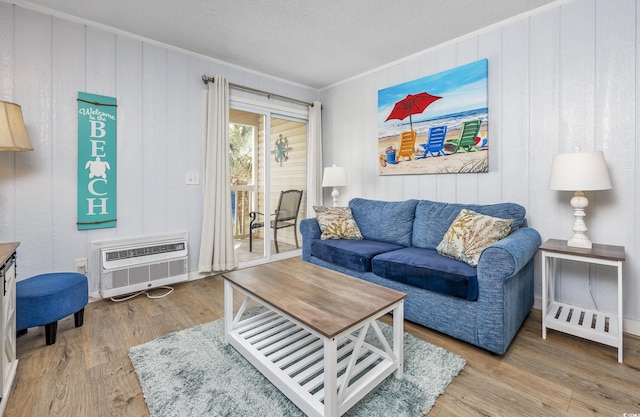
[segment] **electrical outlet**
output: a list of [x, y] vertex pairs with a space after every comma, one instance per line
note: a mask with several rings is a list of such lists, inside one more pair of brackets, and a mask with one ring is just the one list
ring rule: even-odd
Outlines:
[[185, 183], [188, 185], [198, 185], [199, 183], [199, 173], [197, 172], [187, 172], [185, 178]]
[[79, 273], [86, 275], [88, 267], [87, 258], [80, 258], [75, 260], [75, 264], [76, 270]]

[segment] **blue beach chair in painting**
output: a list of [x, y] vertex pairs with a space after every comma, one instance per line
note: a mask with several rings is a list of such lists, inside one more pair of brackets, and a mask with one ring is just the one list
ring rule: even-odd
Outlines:
[[424, 148], [424, 153], [421, 157], [426, 158], [429, 156], [434, 157], [440, 155], [444, 156], [444, 143], [446, 135], [447, 130], [447, 126], [430, 127], [427, 143], [419, 145]]
[[463, 122], [460, 130], [460, 134], [459, 138], [447, 142], [454, 145], [454, 149], [452, 153], [454, 154], [460, 150], [465, 152], [476, 151], [480, 150], [475, 146], [476, 142], [476, 138], [479, 132], [481, 124], [481, 120], [475, 120], [471, 121]]

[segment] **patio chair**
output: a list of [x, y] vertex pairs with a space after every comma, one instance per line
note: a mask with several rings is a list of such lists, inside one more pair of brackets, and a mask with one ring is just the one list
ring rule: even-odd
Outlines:
[[478, 151], [480, 150], [475, 146], [477, 136], [479, 132], [481, 124], [481, 120], [475, 120], [473, 121], [463, 122], [460, 130], [460, 134], [459, 138], [447, 142], [455, 146], [455, 147], [452, 153], [455, 154], [460, 148], [465, 152], [469, 152], [473, 150]]
[[[274, 231], [274, 239], [276, 251], [279, 254], [277, 235], [278, 229], [293, 227], [296, 246], [298, 249], [297, 226], [298, 214], [302, 198], [303, 190], [289, 190], [285, 191], [281, 191], [277, 207], [274, 214], [275, 218], [270, 221], [270, 226]], [[265, 221], [258, 221], [258, 215], [264, 216], [264, 214], [253, 210], [249, 215], [251, 219], [250, 224], [250, 252], [252, 252], [252, 238], [253, 230], [265, 226]]]
[[412, 130], [413, 131], [402, 132], [401, 137], [401, 141], [396, 158], [396, 161], [401, 161], [403, 157], [408, 157], [411, 159], [415, 159], [415, 150], [416, 132]]
[[446, 135], [447, 130], [447, 126], [438, 126], [430, 128], [427, 143], [419, 145], [424, 148], [424, 153], [422, 157], [425, 158], [429, 155], [433, 157], [440, 155], [444, 156], [444, 143]]

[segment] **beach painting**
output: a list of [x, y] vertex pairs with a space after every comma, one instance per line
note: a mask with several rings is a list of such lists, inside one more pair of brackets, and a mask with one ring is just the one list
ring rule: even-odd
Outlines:
[[378, 91], [378, 163], [380, 175], [471, 173], [488, 172], [488, 59], [483, 59], [468, 64]]

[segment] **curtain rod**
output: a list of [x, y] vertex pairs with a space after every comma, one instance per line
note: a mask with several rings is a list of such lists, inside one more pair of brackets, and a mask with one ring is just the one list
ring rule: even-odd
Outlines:
[[[232, 88], [243, 91], [258, 94], [264, 96], [268, 98], [275, 98], [286, 101], [292, 102], [298, 104], [309, 106], [313, 106], [313, 103], [289, 97], [276, 94], [253, 88], [240, 85], [239, 84], [229, 83], [229, 87]], [[208, 77], [205, 73], [202, 77], [203, 82], [206, 84], [209, 82], [213, 82], [216, 80], [212, 77]]]

